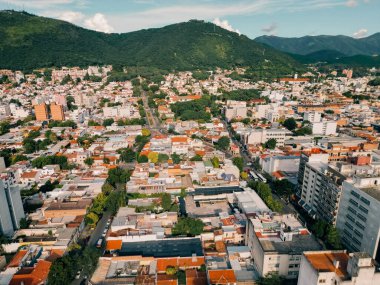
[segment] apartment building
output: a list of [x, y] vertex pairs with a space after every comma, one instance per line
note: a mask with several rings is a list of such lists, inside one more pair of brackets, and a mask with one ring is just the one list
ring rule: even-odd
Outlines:
[[56, 104], [54, 104], [54, 103], [50, 105], [51, 119], [57, 121], [64, 121], [65, 119], [65, 117], [63, 107], [62, 105]]
[[285, 138], [288, 132], [287, 130], [283, 129], [254, 129], [249, 132], [245, 137], [245, 143], [249, 145], [253, 145], [262, 144], [266, 142], [270, 139], [275, 139], [277, 143], [276, 145], [279, 146], [283, 146], [284, 144]]
[[303, 118], [306, 121], [308, 121], [312, 123], [319, 122], [321, 121], [321, 113], [317, 112], [313, 111], [315, 112], [305, 112]]
[[327, 136], [332, 135], [336, 135], [337, 123], [336, 121], [322, 121], [320, 122], [316, 122], [312, 123], [312, 134], [315, 135], [323, 135]]
[[360, 251], [369, 253], [376, 261], [380, 262], [380, 250], [379, 246], [380, 240], [380, 189], [379, 185], [380, 181], [380, 168], [372, 166], [368, 170], [357, 173], [349, 180], [343, 182], [342, 195], [340, 199], [340, 204], [338, 213], [336, 226], [341, 233], [343, 244], [350, 250], [356, 252]]
[[20, 191], [19, 187], [15, 183], [15, 178], [14, 173], [2, 173], [0, 181], [0, 233], [9, 236], [13, 235], [14, 231], [19, 228], [19, 223], [21, 219], [25, 217], [24, 211], [21, 198]]
[[238, 118], [243, 119], [247, 117], [247, 109], [246, 102], [242, 101], [239, 101], [227, 100], [227, 103], [225, 109], [225, 116], [228, 121], [230, 121], [235, 118]]
[[48, 109], [46, 104], [45, 103], [41, 103], [43, 104], [34, 105], [34, 109], [37, 122], [38, 121], [44, 121], [48, 120]]
[[366, 253], [353, 253], [349, 254], [345, 251], [317, 251], [313, 252], [305, 252], [302, 257], [301, 261], [300, 272], [297, 285], [317, 285], [321, 284], [332, 285], [365, 285], [380, 284], [380, 273], [377, 272], [372, 258]]
[[306, 150], [302, 151], [300, 158], [300, 161], [298, 175], [298, 185], [302, 187], [304, 176], [305, 168], [307, 163], [310, 162], [315, 162], [328, 163], [329, 156], [327, 152], [320, 148], [313, 148]]
[[309, 232], [293, 215], [287, 215], [271, 216], [266, 214], [264, 215], [258, 215], [254, 218], [249, 219], [247, 223], [247, 229], [246, 244], [250, 248], [254, 263], [254, 267], [261, 276], [265, 276], [270, 273], [275, 273], [290, 279], [294, 279], [298, 277], [300, 266], [301, 258], [304, 251], [311, 251], [320, 250], [321, 246]]

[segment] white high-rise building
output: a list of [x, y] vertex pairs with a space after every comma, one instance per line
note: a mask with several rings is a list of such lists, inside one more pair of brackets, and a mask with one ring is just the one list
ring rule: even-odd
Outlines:
[[325, 136], [332, 135], [336, 135], [337, 123], [334, 121], [322, 121], [320, 122], [316, 122], [312, 123], [312, 134], [315, 135], [327, 135]]
[[19, 187], [14, 184], [14, 173], [2, 173], [0, 179], [0, 233], [9, 236], [13, 235], [14, 231], [19, 228], [19, 223], [21, 219], [25, 217], [24, 211], [21, 198], [20, 191]]

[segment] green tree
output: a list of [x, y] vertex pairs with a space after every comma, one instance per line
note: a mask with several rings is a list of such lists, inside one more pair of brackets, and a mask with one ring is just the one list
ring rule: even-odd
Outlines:
[[226, 136], [222, 136], [222, 137], [218, 139], [217, 144], [217, 148], [219, 148], [221, 150], [225, 151], [229, 149], [230, 142], [230, 138]]
[[30, 222], [25, 218], [21, 218], [19, 222], [20, 228], [23, 229], [27, 229], [29, 226]]
[[103, 120], [103, 126], [105, 127], [110, 126], [114, 123], [114, 119], [112, 118], [107, 119]]
[[178, 154], [174, 153], [171, 155], [171, 158], [174, 164], [179, 164], [181, 162], [181, 158]]
[[272, 138], [268, 140], [267, 140], [265, 144], [265, 148], [270, 149], [275, 149], [277, 143], [276, 139]]
[[334, 249], [336, 250], [338, 249], [342, 249], [342, 246], [340, 236], [338, 231], [334, 226], [330, 225], [329, 227], [328, 225], [327, 236], [327, 241], [330, 246]]
[[105, 206], [107, 210], [111, 212], [114, 216], [116, 214], [120, 207], [122, 207], [126, 206], [127, 202], [126, 193], [125, 191], [115, 191], [111, 192], [107, 199]]
[[136, 153], [130, 148], [123, 148], [116, 151], [120, 154], [120, 160], [125, 162], [128, 163], [133, 162], [136, 158]]
[[86, 223], [92, 226], [95, 226], [99, 220], [99, 218], [97, 214], [93, 212], [91, 212], [87, 214], [85, 218]]
[[173, 266], [167, 266], [166, 269], [166, 271], [165, 271], [167, 275], [173, 275], [177, 274], [177, 268]]
[[240, 172], [244, 171], [243, 170], [244, 165], [244, 161], [242, 157], [234, 157], [232, 160], [233, 164], [239, 168]]
[[148, 157], [149, 161], [153, 163], [157, 163], [157, 161], [158, 163], [159, 153], [155, 152], [150, 152], [148, 155]]
[[185, 188], [181, 188], [180, 195], [180, 197], [185, 198], [187, 195], [186, 189]]
[[84, 162], [86, 165], [91, 166], [93, 165], [94, 161], [94, 159], [90, 157], [89, 157], [85, 159]]
[[161, 204], [162, 208], [166, 211], [169, 211], [171, 207], [172, 203], [171, 196], [169, 193], [164, 193], [161, 198]]
[[289, 130], [292, 131], [297, 127], [297, 123], [293, 117], [287, 119], [283, 122], [283, 126]]
[[197, 154], [191, 158], [190, 157], [190, 161], [203, 161], [202, 155], [201, 157], [199, 154]]
[[102, 193], [107, 196], [114, 190], [114, 188], [110, 183], [106, 182], [105, 182], [102, 187]]
[[286, 283], [286, 282], [285, 278], [280, 276], [277, 274], [269, 274], [264, 277], [260, 277], [256, 282], [257, 285], [285, 285]]
[[204, 224], [201, 220], [188, 217], [182, 217], [184, 218], [179, 218], [178, 222], [172, 229], [172, 234], [175, 235], [182, 235], [193, 236], [201, 234], [203, 232]]
[[318, 220], [313, 224], [312, 228], [311, 228], [317, 238], [322, 239], [325, 237], [328, 226], [328, 225], [325, 221], [319, 220]]
[[26, 161], [28, 160], [27, 156], [19, 154], [18, 154], [12, 157], [12, 164], [14, 164], [20, 161]]
[[220, 166], [219, 158], [217, 157], [213, 157], [211, 160], [211, 162], [214, 168], [219, 168]]
[[131, 174], [130, 170], [128, 170], [118, 167], [114, 168], [113, 168], [108, 171], [108, 175], [107, 182], [110, 184], [114, 187], [121, 185], [125, 186], [126, 182], [129, 181], [130, 176]]
[[167, 154], [159, 153], [158, 156], [158, 162], [160, 163], [167, 162], [169, 160], [169, 156]]
[[138, 163], [147, 163], [149, 160], [147, 156], [143, 155], [139, 155], [137, 161], [138, 159]]

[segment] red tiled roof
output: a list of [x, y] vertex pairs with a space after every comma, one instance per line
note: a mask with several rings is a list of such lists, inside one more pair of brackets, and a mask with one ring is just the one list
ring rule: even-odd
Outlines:
[[25, 272], [25, 274], [15, 274], [12, 278], [11, 283], [10, 281], [9, 285], [37, 285], [44, 284], [46, 281], [51, 266], [51, 262], [46, 261], [44, 260], [40, 260], [32, 270], [28, 273]]
[[227, 269], [229, 270], [210, 270], [208, 271], [210, 283], [213, 284], [224, 284], [235, 283], [236, 281], [236, 277], [233, 270], [231, 269]]
[[106, 249], [109, 250], [120, 250], [122, 246], [122, 240], [107, 240]]

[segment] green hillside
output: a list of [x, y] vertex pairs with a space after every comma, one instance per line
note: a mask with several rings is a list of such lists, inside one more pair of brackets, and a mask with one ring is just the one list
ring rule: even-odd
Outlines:
[[254, 71], [263, 76], [278, 76], [286, 74], [291, 74], [295, 71], [303, 68], [298, 62], [288, 55], [256, 42], [246, 37], [230, 32], [212, 24], [201, 21], [192, 21], [172, 25], [156, 29], [150, 29], [121, 34], [107, 34], [84, 29], [63, 21], [35, 16], [24, 12], [6, 11], [0, 11], [0, 68], [23, 69], [31, 69], [39, 67], [62, 66], [85, 66], [93, 64], [120, 64], [141, 67], [154, 67], [167, 70], [183, 70], [202, 69], [219, 67], [250, 66]]
[[312, 53], [329, 50], [338, 52], [346, 56], [361, 55], [366, 55], [370, 56], [380, 54], [380, 32], [365, 38], [356, 39], [346, 36], [328, 36], [324, 35], [318, 36], [306, 36], [298, 38], [288, 38], [273, 36], [262, 36], [255, 39], [255, 41], [265, 44], [282, 51], [294, 54], [306, 55]]

